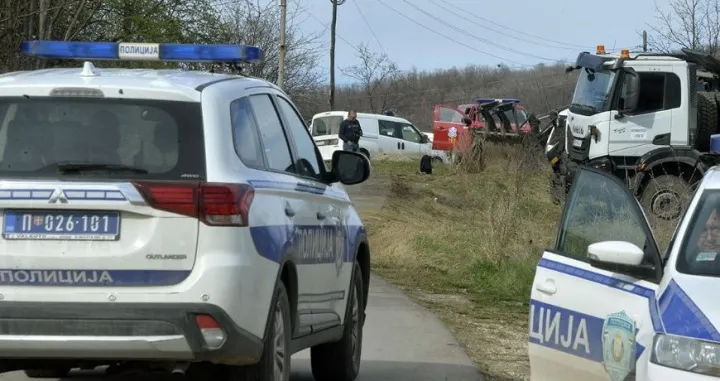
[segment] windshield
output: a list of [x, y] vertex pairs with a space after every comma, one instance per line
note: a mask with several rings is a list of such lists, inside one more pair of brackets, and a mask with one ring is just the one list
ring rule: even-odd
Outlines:
[[696, 275], [720, 276], [720, 190], [710, 190], [701, 196], [694, 214], [688, 226], [687, 234], [682, 244], [676, 265], [679, 272]]
[[201, 109], [198, 103], [120, 99], [67, 98], [45, 97], [22, 98], [6, 97], [0, 99], [0, 178], [52, 178], [74, 176], [99, 176], [113, 178], [188, 179], [203, 179], [205, 172]]
[[594, 71], [587, 69], [581, 69], [571, 105], [572, 111], [586, 115], [600, 112], [608, 109], [611, 98], [611, 92], [615, 77], [615, 72], [607, 70], [599, 71]]
[[341, 116], [328, 116], [326, 117], [318, 117], [313, 120], [312, 131], [312, 136], [335, 135], [339, 134], [339, 129], [340, 125], [344, 118]]

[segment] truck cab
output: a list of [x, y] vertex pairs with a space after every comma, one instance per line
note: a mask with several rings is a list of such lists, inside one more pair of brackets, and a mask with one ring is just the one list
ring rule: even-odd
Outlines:
[[[701, 153], [710, 150], [710, 136], [718, 131], [718, 106], [715, 92], [706, 90], [717, 89], [717, 75], [720, 71], [720, 61], [705, 54], [686, 50], [675, 54], [633, 53], [623, 49], [620, 55], [606, 54], [603, 46], [599, 45], [596, 54], [580, 53], [575, 64], [567, 71], [579, 71], [578, 80], [568, 112], [566, 132], [567, 178], [570, 183], [579, 164], [610, 172], [625, 180], [650, 213], [673, 220], [680, 216], [684, 203], [698, 179], [696, 164]], [[666, 206], [672, 203], [674, 211], [661, 211], [657, 202], [661, 198]], [[671, 196], [661, 194], [660, 188], [670, 189]]]

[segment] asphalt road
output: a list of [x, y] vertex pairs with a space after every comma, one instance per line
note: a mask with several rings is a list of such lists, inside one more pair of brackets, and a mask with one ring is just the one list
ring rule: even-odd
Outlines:
[[[378, 278], [372, 278], [367, 319], [364, 329], [363, 351], [360, 375], [357, 381], [481, 381], [482, 377], [466, 354], [436, 316], [415, 304], [399, 290]], [[310, 371], [309, 351], [303, 351], [292, 357], [292, 381], [313, 381]], [[85, 373], [71, 376], [66, 380], [101, 381], [139, 381], [146, 377], [130, 376], [115, 376], [111, 378], [98, 373]], [[21, 371], [0, 375], [0, 381], [30, 381]], [[149, 376], [147, 380], [162, 381], [165, 377]], [[182, 378], [167, 377], [168, 380], [181, 381]]]
[[[381, 279], [373, 276], [371, 283], [367, 319], [364, 329], [363, 351], [360, 374], [357, 381], [480, 381], [484, 379], [472, 362], [442, 323], [435, 315], [414, 303], [402, 292]], [[380, 210], [386, 199], [390, 185], [389, 178], [380, 177], [359, 185], [346, 188], [363, 218], [373, 218], [372, 214]], [[153, 374], [147, 377], [129, 376], [118, 376], [108, 377], [96, 372], [73, 374], [65, 380], [81, 381], [162, 381], [166, 380], [182, 381], [182, 377], [159, 377]], [[312, 381], [308, 349], [292, 357], [292, 372], [291, 381]], [[30, 381], [21, 371], [0, 375], [0, 381]]]

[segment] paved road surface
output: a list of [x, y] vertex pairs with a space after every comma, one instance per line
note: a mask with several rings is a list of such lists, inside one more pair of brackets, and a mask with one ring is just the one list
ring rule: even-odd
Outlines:
[[[433, 314], [411, 302], [404, 294], [379, 278], [373, 278], [371, 283], [368, 316], [364, 330], [363, 353], [359, 381], [481, 381], [482, 377], [449, 332]], [[293, 357], [291, 381], [312, 381], [309, 362], [309, 350], [297, 354]], [[99, 381], [103, 380], [122, 381], [143, 381], [136, 376], [114, 377], [110, 378], [95, 374], [69, 376], [67, 380]], [[30, 381], [20, 371], [0, 376], [0, 381]], [[165, 377], [149, 376], [146, 380], [159, 381]], [[179, 381], [183, 378], [171, 378]]]
[[[364, 330], [363, 351], [359, 381], [481, 381], [482, 377], [457, 342], [436, 316], [411, 302], [403, 293], [379, 278], [372, 277], [366, 325]], [[379, 177], [359, 185], [347, 187], [356, 207], [365, 218], [372, 218], [372, 214], [380, 210], [388, 193], [390, 185], [389, 178]], [[309, 360], [309, 351], [303, 351], [293, 357], [291, 381], [312, 381]], [[111, 381], [164, 381], [158, 376], [140, 377], [132, 376], [112, 377]], [[67, 380], [98, 381], [111, 379], [100, 375], [90, 373], [68, 377]], [[29, 381], [21, 371], [0, 376], [0, 381]], [[181, 381], [182, 378], [168, 378], [168, 380]]]

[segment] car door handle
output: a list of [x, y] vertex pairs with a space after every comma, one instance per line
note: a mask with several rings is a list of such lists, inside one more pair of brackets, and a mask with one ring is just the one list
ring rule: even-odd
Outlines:
[[537, 290], [546, 294], [552, 295], [556, 293], [557, 291], [556, 285], [552, 279], [546, 279], [544, 283], [538, 284], [536, 286], [536, 290]]
[[397, 148], [400, 149], [400, 142], [397, 142]]
[[404, 151], [405, 148], [405, 144], [404, 143], [400, 143], [402, 144], [402, 148]]
[[294, 217], [295, 215], [295, 211], [288, 205], [286, 205], [285, 208], [285, 212], [286, 216], [290, 217]]
[[316, 216], [318, 220], [323, 220], [327, 217], [326, 216], [325, 214], [321, 212], [317, 212]]

